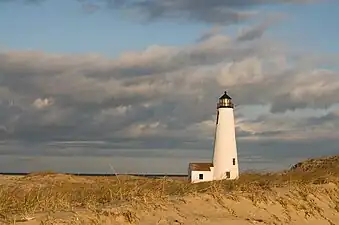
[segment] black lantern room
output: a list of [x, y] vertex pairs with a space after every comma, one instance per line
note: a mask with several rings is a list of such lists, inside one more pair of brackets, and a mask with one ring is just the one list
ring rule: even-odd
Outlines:
[[219, 99], [217, 106], [217, 108], [234, 108], [234, 103], [233, 105], [232, 99], [227, 93], [227, 91], [224, 92], [224, 93]]

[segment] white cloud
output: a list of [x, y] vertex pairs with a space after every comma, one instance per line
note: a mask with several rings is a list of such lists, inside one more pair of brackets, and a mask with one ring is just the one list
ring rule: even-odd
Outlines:
[[38, 109], [42, 109], [47, 107], [53, 105], [54, 101], [53, 99], [49, 98], [45, 98], [43, 99], [40, 98], [36, 99], [33, 103], [33, 105]]
[[[146, 123], [148, 122], [133, 124], [117, 133], [117, 135], [122, 136], [120, 137], [139, 138], [152, 136], [155, 137], [159, 135], [164, 135], [162, 134], [167, 133], [166, 128], [167, 126], [158, 121], [154, 121], [156, 122], [152, 122]], [[170, 138], [170, 136], [167, 137]]]
[[220, 72], [221, 74], [217, 78], [218, 82], [223, 86], [228, 86], [230, 87], [240, 85], [249, 84], [256, 84], [264, 81], [265, 78], [261, 67], [262, 62], [259, 59], [252, 57], [248, 58], [247, 58], [242, 61], [238, 62], [233, 62], [229, 63], [222, 67]]

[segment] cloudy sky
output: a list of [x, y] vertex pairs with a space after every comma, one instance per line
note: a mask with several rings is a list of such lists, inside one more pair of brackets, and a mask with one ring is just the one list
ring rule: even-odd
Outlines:
[[144, 0], [0, 0], [0, 171], [23, 172], [49, 169], [67, 172], [115, 172], [185, 173], [188, 161], [209, 161], [212, 155], [216, 107], [216, 100], [227, 89], [237, 105], [235, 112], [237, 139], [241, 166], [242, 170], [255, 169], [283, 169], [302, 159], [339, 153], [339, 29], [338, 25], [339, 2], [334, 0]]

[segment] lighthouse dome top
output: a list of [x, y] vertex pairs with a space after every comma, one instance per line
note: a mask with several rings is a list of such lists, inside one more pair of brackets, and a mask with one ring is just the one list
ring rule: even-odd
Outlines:
[[226, 90], [224, 93], [219, 99], [217, 106], [217, 108], [234, 108], [234, 103], [233, 105], [232, 98], [227, 94]]
[[224, 99], [231, 99], [229, 100], [233, 99], [227, 94], [227, 91], [224, 91], [224, 93], [219, 99], [219, 100]]

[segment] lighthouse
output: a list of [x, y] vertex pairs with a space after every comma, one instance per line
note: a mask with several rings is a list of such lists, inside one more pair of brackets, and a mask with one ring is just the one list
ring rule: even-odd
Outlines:
[[237, 149], [235, 133], [234, 105], [230, 96], [225, 91], [223, 95], [219, 98], [217, 105], [217, 111], [216, 124], [214, 145], [213, 160], [213, 168], [214, 166], [213, 178], [214, 180], [227, 179], [237, 179], [239, 176], [239, 171], [237, 155]]
[[213, 151], [212, 162], [208, 163], [190, 163], [188, 170], [188, 179], [193, 183], [216, 180], [221, 180], [225, 179], [232, 180], [239, 178], [239, 171], [236, 140], [235, 129], [234, 109], [234, 105], [231, 98], [225, 90], [223, 95], [219, 99], [217, 105], [216, 125], [215, 132], [214, 147]]

